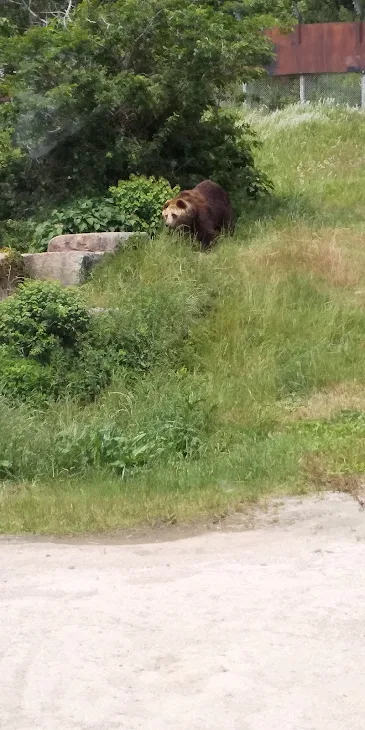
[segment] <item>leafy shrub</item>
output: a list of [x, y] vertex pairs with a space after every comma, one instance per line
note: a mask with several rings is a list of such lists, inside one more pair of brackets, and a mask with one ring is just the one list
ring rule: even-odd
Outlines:
[[17, 355], [34, 358], [41, 363], [48, 363], [53, 352], [60, 348], [75, 348], [80, 340], [80, 336], [86, 332], [90, 320], [90, 316], [77, 291], [66, 289], [55, 283], [49, 282], [28, 281], [21, 285], [15, 294], [0, 303], [0, 343], [10, 346]]
[[161, 224], [161, 213], [163, 205], [168, 199], [177, 195], [180, 189], [177, 185], [172, 189], [167, 180], [161, 177], [159, 178], [131, 175], [129, 180], [123, 180], [119, 182], [117, 187], [111, 187], [110, 190], [114, 204], [119, 211], [123, 220], [124, 230], [129, 230], [139, 232], [150, 232], [154, 234]]
[[[13, 211], [18, 213], [21, 203], [21, 196], [17, 187], [20, 180], [23, 169], [22, 162], [25, 158], [21, 150], [14, 146], [13, 141], [14, 130], [10, 125], [6, 112], [0, 109], [0, 220], [9, 217]], [[1, 106], [8, 107], [9, 103]]]
[[5, 348], [0, 348], [0, 394], [15, 400], [25, 400], [40, 401], [39, 396], [41, 395], [49, 397], [53, 391], [53, 377], [52, 368], [46, 367], [31, 359], [13, 357]]
[[86, 426], [75, 434], [74, 429], [71, 434], [68, 430], [60, 434], [58, 446], [58, 465], [59, 469], [80, 470], [81, 464], [84, 469], [97, 467], [108, 468], [119, 473], [124, 473], [126, 469], [149, 467], [157, 460], [163, 457], [177, 455], [183, 458], [193, 458], [198, 455], [202, 445], [201, 435], [193, 428], [179, 422], [171, 422], [165, 424], [153, 432], [142, 432], [135, 434], [124, 434], [114, 425], [97, 428]]
[[69, 397], [83, 403], [95, 400], [110, 382], [116, 365], [116, 360], [113, 350], [95, 349], [90, 341], [90, 334], [87, 333], [78, 351], [54, 352], [50, 363], [53, 369], [53, 396], [58, 397]]
[[0, 223], [0, 247], [5, 248], [12, 249], [21, 253], [31, 250], [33, 242], [35, 225], [32, 220], [18, 220], [8, 219]]
[[114, 205], [112, 200], [108, 198], [99, 200], [85, 198], [63, 208], [53, 210], [50, 216], [47, 220], [37, 224], [34, 230], [34, 239], [37, 249], [42, 250], [46, 250], [48, 242], [55, 236], [66, 234], [71, 234], [88, 232], [109, 231], [117, 230], [120, 226], [120, 222], [118, 219], [118, 210]]
[[117, 230], [155, 233], [161, 223], [161, 212], [164, 202], [180, 190], [176, 186], [173, 190], [166, 179], [131, 175], [129, 180], [119, 181], [118, 186], [109, 188], [110, 197], [102, 199], [84, 199], [63, 208], [53, 210], [49, 219], [37, 225], [34, 231], [34, 237], [39, 249], [45, 249], [50, 239], [56, 235], [88, 232], [109, 231]]
[[113, 374], [113, 358], [111, 353], [100, 351], [95, 352], [87, 343], [80, 351], [76, 352], [55, 349], [48, 364], [41, 363], [30, 357], [26, 358], [17, 356], [11, 348], [4, 346], [0, 348], [0, 394], [11, 401], [28, 401], [34, 405], [38, 405], [47, 401], [68, 397], [80, 403], [86, 403], [96, 399], [110, 382]]
[[[195, 362], [194, 333], [196, 324], [213, 305], [211, 289], [197, 284], [194, 268], [185, 282], [179, 276], [165, 279], [160, 277], [159, 268], [166, 257], [156, 258], [155, 242], [139, 245], [138, 235], [121, 252], [96, 269], [85, 291], [93, 291], [94, 299], [114, 281], [118, 282], [115, 301], [116, 309], [91, 315], [82, 302], [80, 290], [64, 289], [55, 283], [29, 281], [19, 287], [16, 293], [0, 304], [0, 344], [6, 347], [13, 360], [24, 357], [50, 369], [53, 378], [47, 394], [51, 400], [68, 396], [80, 402], [89, 402], [99, 396], [113, 379], [123, 378], [134, 390], [147, 373], [160, 369], [164, 371], [185, 366], [192, 369]], [[17, 400], [21, 391], [29, 401], [29, 393], [36, 394], [37, 381], [30, 387], [28, 381], [28, 371], [22, 370], [18, 372], [16, 386], [11, 379], [5, 393], [11, 399], [12, 389]], [[142, 286], [136, 286], [136, 280], [141, 278], [142, 260], [154, 260], [154, 277], [149, 276]], [[185, 440], [186, 426], [176, 426], [179, 419], [173, 414], [163, 422], [174, 421], [174, 440]], [[46, 387], [39, 379], [39, 394], [43, 393]], [[164, 437], [169, 440], [172, 433], [169, 425]], [[22, 389], [19, 383], [23, 371], [25, 381]]]
[[[98, 397], [116, 374], [124, 373], [130, 382], [136, 383], [136, 376], [165, 365], [176, 367], [186, 361], [185, 352], [189, 346], [191, 329], [206, 305], [206, 294], [184, 289], [179, 293], [156, 282], [142, 292], [130, 289], [119, 311], [104, 312], [92, 317], [83, 305], [78, 291], [62, 289], [59, 285], [48, 282], [25, 282], [15, 294], [0, 304], [0, 344], [7, 348], [11, 361], [6, 367], [14, 367], [14, 377], [9, 378], [7, 387], [1, 391], [9, 397], [29, 399], [31, 393], [36, 394], [37, 386], [40, 394], [47, 391], [49, 398], [60, 398], [66, 395], [84, 403]], [[18, 362], [21, 357], [33, 360], [39, 365], [48, 368], [52, 375], [52, 382], [41, 378], [39, 369], [22, 368]], [[29, 382], [29, 373], [34, 373], [34, 382]], [[176, 439], [178, 430], [176, 426], [174, 433]]]
[[[254, 199], [266, 195], [271, 191], [272, 185], [268, 177], [256, 168], [254, 158], [254, 150], [259, 144], [255, 134], [236, 111], [232, 110], [209, 108], [194, 125], [177, 115], [172, 116], [166, 123], [164, 131], [159, 137], [160, 159], [154, 160], [151, 155], [150, 163], [158, 174], [164, 174], [170, 181], [178, 183], [184, 187], [194, 186], [206, 178], [212, 179], [226, 189], [235, 200], [238, 194], [240, 202], [243, 198]], [[162, 160], [162, 149], [170, 151], [170, 161]]]
[[[246, 80], [257, 74], [257, 67], [269, 62], [272, 56], [270, 44], [262, 32], [260, 23], [233, 12], [227, 12], [227, 3], [198, 0], [145, 0], [142, 4], [136, 0], [95, 1], [78, 3], [68, 23], [54, 22], [2, 40], [2, 66], [5, 70], [3, 82], [8, 86], [13, 101], [9, 104], [13, 117], [8, 123], [15, 131], [15, 139], [25, 158], [17, 182], [14, 212], [23, 200], [31, 200], [34, 210], [41, 204], [83, 196], [96, 197], [119, 179], [127, 179], [131, 173], [162, 175], [172, 184], [191, 185], [198, 178], [211, 177], [220, 182], [223, 175], [233, 189], [249, 186], [254, 175], [258, 191], [261, 185], [252, 154], [252, 139], [249, 134], [239, 132], [232, 120], [218, 114], [219, 100], [228, 83]], [[205, 118], [211, 112], [210, 122]]]
[[[207, 303], [204, 293], [184, 291], [179, 294], [157, 283], [146, 288], [143, 293], [130, 291], [120, 310], [91, 316], [83, 304], [77, 291], [62, 289], [59, 285], [48, 282], [27, 282], [20, 286], [16, 293], [0, 304], [0, 344], [6, 347], [12, 358], [10, 365], [15, 368], [14, 377], [9, 379], [7, 388], [1, 391], [9, 396], [29, 398], [31, 393], [36, 393], [39, 382], [39, 393], [45, 392], [48, 379], [37, 378], [41, 371], [21, 368], [17, 359], [23, 357], [34, 360], [40, 365], [49, 368], [52, 373], [52, 381], [47, 391], [50, 398], [60, 398], [66, 395], [83, 402], [92, 400], [99, 396], [112, 379], [114, 374], [123, 372], [135, 382], [135, 376], [167, 364], [175, 366], [185, 362], [185, 352], [189, 345], [191, 329]], [[28, 372], [34, 372], [34, 384], [29, 384]], [[19, 384], [24, 374], [24, 385]]]
[[9, 164], [15, 160], [19, 159], [21, 156], [21, 151], [13, 147], [12, 141], [12, 137], [14, 130], [10, 128], [6, 129], [0, 129], [0, 170], [3, 170], [9, 167]]

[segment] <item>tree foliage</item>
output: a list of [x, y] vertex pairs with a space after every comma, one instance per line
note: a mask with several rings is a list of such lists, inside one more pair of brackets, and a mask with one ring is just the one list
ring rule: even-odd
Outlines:
[[6, 345], [12, 348], [16, 354], [25, 357], [32, 357], [42, 362], [47, 362], [55, 347], [66, 347], [73, 348], [77, 346], [78, 339], [87, 329], [90, 320], [90, 316], [78, 293], [70, 289], [64, 289], [58, 284], [51, 282], [28, 281], [20, 286], [16, 294], [2, 302], [0, 308], [0, 346]]
[[311, 23], [324, 22], [350, 21], [355, 19], [357, 14], [355, 3], [358, 1], [348, 0], [299, 0], [295, 5], [301, 22]]
[[261, 27], [255, 18], [238, 19], [235, 15], [204, 0], [116, 0], [112, 2], [97, 0], [84, 0], [66, 17], [56, 18], [47, 24], [30, 27], [25, 32], [3, 37], [0, 43], [0, 53], [4, 61], [3, 91], [10, 94], [14, 145], [24, 153], [24, 170], [17, 183], [17, 197], [27, 204], [34, 202], [34, 190], [40, 202], [78, 194], [94, 195], [132, 174], [164, 176], [173, 184], [188, 185], [209, 176], [226, 185], [241, 186], [254, 196], [266, 183], [255, 170], [252, 152], [253, 139], [247, 126], [237, 126], [232, 116], [219, 109], [218, 99], [226, 85], [236, 79], [248, 79], [271, 55], [269, 44], [260, 31]]
[[270, 26], [274, 23], [278, 23], [284, 27], [299, 22], [309, 23], [342, 21], [351, 20], [362, 15], [365, 7], [364, 0], [206, 0], [209, 4], [217, 9], [219, 8], [236, 16], [242, 18], [252, 17], [259, 18], [261, 23], [266, 26]]
[[55, 17], [66, 22], [69, 17], [71, 12], [78, 4], [79, 0], [0, 0], [0, 22], [0, 35], [8, 35], [25, 32], [32, 25], [45, 25]]
[[112, 186], [108, 192], [108, 197], [83, 199], [70, 203], [64, 208], [53, 210], [48, 219], [40, 223], [33, 229], [32, 244], [36, 249], [46, 250], [49, 241], [56, 235], [104, 231], [120, 231], [156, 233], [161, 224], [161, 210], [166, 200], [180, 192], [178, 187], [172, 188], [166, 180], [139, 176], [131, 176], [130, 180], [121, 180], [117, 186]]

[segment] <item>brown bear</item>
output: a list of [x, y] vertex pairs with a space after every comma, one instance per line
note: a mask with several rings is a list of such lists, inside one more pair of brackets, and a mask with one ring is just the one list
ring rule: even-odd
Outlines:
[[233, 212], [231, 203], [227, 194], [221, 186], [209, 180], [204, 180], [193, 189], [181, 191], [177, 197], [169, 200], [164, 204], [162, 214], [166, 225], [171, 229], [186, 229], [198, 239], [203, 248], [208, 248], [216, 237], [224, 230], [231, 230], [233, 225]]

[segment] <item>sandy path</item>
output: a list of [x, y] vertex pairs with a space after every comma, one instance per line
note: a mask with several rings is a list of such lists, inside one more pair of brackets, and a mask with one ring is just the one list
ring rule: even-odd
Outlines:
[[27, 543], [20, 541], [0, 541], [0, 730], [137, 730], [363, 730], [365, 719], [365, 514], [352, 499], [332, 494], [326, 499], [289, 500], [280, 510], [279, 520], [270, 525], [271, 517], [261, 520], [259, 530], [218, 532], [169, 543], [126, 545]]

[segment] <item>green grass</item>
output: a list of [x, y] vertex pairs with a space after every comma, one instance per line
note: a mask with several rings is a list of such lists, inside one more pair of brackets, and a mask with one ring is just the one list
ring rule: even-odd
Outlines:
[[70, 401], [39, 409], [0, 402], [0, 428], [3, 435], [0, 447], [0, 531], [7, 533], [34, 532], [64, 534], [108, 530], [140, 524], [172, 523], [223, 515], [268, 494], [303, 492], [314, 487], [350, 488], [355, 489], [365, 471], [363, 448], [365, 429], [365, 129], [363, 113], [322, 104], [291, 107], [265, 116], [256, 112], [243, 112], [264, 142], [257, 159], [275, 182], [275, 196], [254, 208], [243, 211], [234, 237], [224, 239], [208, 254], [199, 253], [186, 242], [163, 234], [146, 245], [122, 252], [99, 266], [85, 292], [91, 306], [116, 307], [138, 337], [136, 348], [145, 372], [133, 378], [118, 371], [111, 386], [96, 403], [83, 408]]

